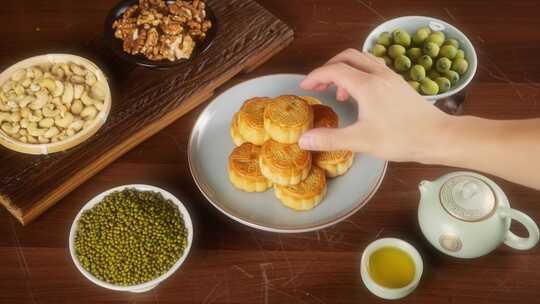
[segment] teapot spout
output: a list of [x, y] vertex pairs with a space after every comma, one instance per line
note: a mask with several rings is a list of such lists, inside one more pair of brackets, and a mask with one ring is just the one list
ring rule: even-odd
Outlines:
[[422, 181], [421, 181], [419, 185], [419, 189], [422, 195], [423, 194], [431, 188], [432, 185], [432, 182], [430, 181], [424, 180]]

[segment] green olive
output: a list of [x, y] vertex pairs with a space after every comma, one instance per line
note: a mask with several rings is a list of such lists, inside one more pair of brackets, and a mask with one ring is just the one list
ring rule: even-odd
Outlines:
[[460, 77], [458, 73], [454, 71], [451, 70], [444, 73], [444, 77], [448, 78], [450, 81], [452, 85], [454, 85], [459, 81]]
[[407, 81], [410, 86], [416, 91], [418, 92], [420, 88], [420, 83], [416, 81]]
[[439, 47], [442, 46], [445, 40], [445, 35], [443, 32], [437, 31], [432, 33], [426, 38], [425, 42], [431, 42], [437, 44]]
[[380, 44], [386, 47], [389, 47], [392, 43], [392, 37], [390, 33], [388, 32], [384, 32], [380, 34], [377, 40], [377, 44]]
[[417, 64], [412, 67], [409, 72], [410, 74], [410, 78], [415, 81], [419, 81], [423, 80], [426, 76], [426, 72], [424, 67], [421, 65]]
[[439, 56], [448, 58], [448, 59], [452, 60], [454, 59], [456, 55], [458, 50], [455, 46], [451, 45], [443, 45], [440, 49]]
[[431, 79], [436, 79], [436, 78], [441, 76], [441, 75], [436, 69], [432, 69], [427, 73], [427, 77], [429, 77]]
[[401, 45], [405, 47], [409, 47], [411, 43], [411, 38], [408, 32], [403, 29], [397, 29], [392, 32], [392, 37], [395, 44], [397, 44]]
[[381, 57], [384, 59], [386, 65], [388, 66], [392, 66], [393, 63], [391, 58], [390, 57], [385, 55], [386, 56]]
[[417, 61], [417, 63], [423, 66], [426, 71], [430, 70], [431, 69], [433, 64], [433, 60], [430, 56], [426, 55], [422, 55]]
[[395, 59], [400, 56], [405, 54], [406, 53], [406, 49], [402, 45], [394, 44], [389, 47], [387, 53], [390, 58]]
[[428, 78], [424, 78], [421, 82], [420, 88], [422, 93], [426, 95], [435, 95], [439, 92], [439, 88], [436, 82]]
[[437, 84], [439, 88], [439, 93], [444, 93], [448, 91], [451, 87], [451, 83], [450, 80], [444, 77], [439, 77], [435, 79], [435, 81]]
[[394, 68], [398, 71], [403, 72], [408, 70], [411, 66], [411, 60], [407, 57], [403, 55], [401, 55], [396, 58], [395, 59], [394, 64]]
[[380, 44], [375, 44], [377, 45], [374, 45], [371, 51], [372, 54], [378, 57], [382, 57], [382, 56], [386, 55], [386, 48], [385, 46]]
[[422, 27], [417, 30], [413, 36], [413, 44], [420, 46], [426, 39], [431, 33], [431, 29], [428, 27]]
[[414, 47], [415, 48], [411, 48], [406, 51], [407, 56], [414, 62], [416, 62], [416, 60], [422, 56], [422, 51], [420, 48]]
[[435, 43], [431, 42], [428, 42], [424, 44], [423, 49], [423, 53], [433, 58], [436, 58], [438, 55], [440, 51], [440, 50], [439, 46]]
[[408, 81], [412, 80], [410, 76], [409, 70], [405, 70], [407, 71], [399, 72], [399, 73], [403, 78], [404, 80]]
[[436, 68], [438, 72], [443, 73], [449, 71], [452, 66], [452, 61], [449, 59], [445, 57], [441, 57], [443, 58], [439, 58], [436, 62]]
[[458, 49], [459, 49], [460, 44], [459, 43], [456, 39], [450, 38], [445, 41], [443, 45], [451, 45]]
[[468, 68], [468, 63], [465, 59], [459, 58], [452, 63], [451, 69], [454, 71], [455, 71], [461, 75], [465, 74]]
[[457, 58], [465, 59], [465, 54], [463, 50], [459, 49], [456, 54], [455, 58], [453, 59], [459, 59]]

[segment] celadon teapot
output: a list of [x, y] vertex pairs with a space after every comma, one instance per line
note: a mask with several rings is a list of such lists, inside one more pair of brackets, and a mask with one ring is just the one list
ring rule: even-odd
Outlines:
[[[421, 194], [421, 198], [418, 213], [418, 218], [421, 230], [430, 243], [445, 254], [461, 258], [474, 258], [488, 254], [503, 243], [517, 250], [527, 250], [533, 248], [539, 241], [539, 229], [535, 222], [527, 215], [510, 207], [508, 199], [499, 186], [485, 176], [471, 172], [455, 172], [443, 176], [434, 181], [422, 181], [419, 186]], [[519, 237], [510, 231], [510, 226], [512, 219], [524, 225], [529, 234], [527, 238]]]

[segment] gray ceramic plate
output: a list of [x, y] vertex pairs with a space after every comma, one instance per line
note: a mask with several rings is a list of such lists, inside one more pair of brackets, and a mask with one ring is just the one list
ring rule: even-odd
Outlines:
[[301, 90], [298, 85], [305, 75], [279, 74], [266, 76], [250, 80], [235, 86], [214, 99], [201, 114], [192, 132], [188, 150], [189, 165], [195, 181], [201, 191], [216, 208], [236, 221], [252, 227], [268, 231], [289, 233], [311, 231], [332, 225], [350, 216], [364, 206], [377, 190], [385, 174], [387, 162], [365, 155], [357, 154], [352, 168], [343, 176], [329, 180], [327, 195], [320, 205], [308, 212], [297, 212], [283, 206], [275, 196], [272, 189], [264, 193], [245, 193], [235, 189], [228, 179], [227, 166], [228, 156], [234, 147], [230, 134], [230, 126], [233, 115], [247, 99], [258, 96], [274, 97], [285, 94], [310, 95], [319, 98], [323, 103], [332, 107], [339, 115], [342, 127], [352, 123], [356, 120], [358, 109], [354, 102], [338, 103], [335, 99], [335, 90], [322, 93], [308, 92]]

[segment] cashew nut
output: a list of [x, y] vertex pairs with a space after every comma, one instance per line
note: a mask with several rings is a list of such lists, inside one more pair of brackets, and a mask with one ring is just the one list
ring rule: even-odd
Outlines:
[[34, 96], [26, 95], [28, 96], [24, 96], [19, 102], [19, 106], [22, 108], [26, 108], [27, 106], [37, 100], [36, 99]]
[[43, 88], [47, 89], [51, 94], [55, 92], [56, 90], [56, 84], [54, 80], [49, 78], [42, 78], [44, 79], [40, 80], [39, 85]]
[[11, 115], [9, 113], [1, 112], [0, 113], [0, 124], [1, 124], [5, 121], [11, 121]]
[[54, 119], [54, 121], [55, 125], [61, 128], [67, 128], [73, 121], [74, 117], [71, 113], [67, 112], [64, 117], [58, 116]]
[[0, 102], [0, 111], [7, 112], [11, 111], [11, 109], [8, 105], [7, 102]]
[[55, 122], [56, 121], [52, 118], [46, 118], [44, 119], [39, 121], [38, 125], [42, 128], [49, 128], [53, 126]]
[[21, 127], [22, 128], [27, 129], [30, 124], [30, 122], [27, 118], [23, 118], [20, 122], [19, 124]]
[[92, 105], [96, 103], [96, 100], [92, 99], [86, 92], [84, 92], [81, 98], [82, 103], [87, 106], [88, 106]]
[[70, 76], [74, 73], [69, 69], [69, 67], [67, 63], [61, 63], [60, 66], [63, 71], [64, 71], [65, 75]]
[[36, 100], [29, 105], [29, 108], [33, 110], [37, 110], [40, 109], [48, 103], [49, 97], [46, 91], [40, 91], [36, 93]]
[[88, 106], [84, 108], [80, 114], [81, 118], [82, 118], [85, 120], [91, 120], [95, 118], [97, 114], [97, 109], [93, 106]]
[[22, 96], [25, 92], [25, 88], [20, 84], [16, 84], [13, 89], [14, 89], [15, 94], [18, 96]]
[[34, 78], [34, 74], [32, 68], [26, 68], [26, 77], [29, 78]]
[[105, 98], [105, 90], [104, 86], [100, 83], [95, 83], [91, 88], [91, 95], [92, 97], [100, 100], [104, 100]]
[[33, 82], [30, 86], [30, 90], [33, 92], [37, 92], [41, 90], [41, 86], [37, 83]]
[[42, 113], [44, 117], [51, 118], [56, 116], [60, 114], [60, 112], [58, 109], [54, 109], [54, 107], [50, 108], [52, 107], [47, 106], [53, 104], [49, 104], [45, 107], [42, 109]]
[[13, 122], [19, 122], [21, 119], [22, 118], [20, 112], [12, 112], [10, 116], [10, 120]]
[[14, 100], [9, 100], [7, 103], [7, 105], [11, 111], [13, 111], [19, 109], [19, 103]]
[[31, 68], [34, 79], [41, 79], [43, 76], [43, 72], [37, 67], [33, 67]]
[[37, 144], [38, 142], [36, 138], [34, 136], [28, 135], [27, 137], [26, 135], [27, 141], [28, 143], [33, 144]]
[[84, 85], [79, 84], [75, 84], [74, 87], [74, 99], [79, 99], [81, 98], [85, 88]]
[[19, 124], [14, 124], [5, 122], [1, 125], [1, 129], [8, 134], [12, 136], [13, 136], [19, 132], [20, 128]]
[[71, 130], [75, 131], [76, 132], [80, 131], [83, 127], [84, 122], [82, 120], [78, 119], [75, 119], [68, 127], [67, 133], [68, 132]]
[[72, 103], [71, 107], [71, 111], [72, 113], [77, 115], [81, 113], [83, 109], [83, 105], [81, 101], [82, 100], [76, 100]]
[[66, 82], [64, 86], [64, 91], [62, 97], [62, 102], [65, 104], [71, 104], [71, 103], [73, 100], [74, 94], [74, 90], [73, 86], [70, 82]]
[[71, 80], [73, 83], [80, 84], [84, 84], [85, 82], [85, 78], [82, 76], [77, 75], [73, 75], [71, 78]]
[[89, 72], [86, 74], [85, 80], [86, 84], [90, 86], [94, 86], [96, 84], [97, 80], [96, 76], [91, 71], [87, 71]]
[[11, 77], [11, 80], [17, 82], [21, 81], [26, 75], [26, 71], [21, 69], [13, 73]]
[[49, 139], [59, 134], [59, 129], [54, 126], [52, 126], [45, 132], [44, 137]]
[[25, 88], [29, 88], [32, 82], [33, 81], [29, 78], [25, 78], [27, 79], [23, 79], [25, 80], [21, 82], [21, 85]]
[[73, 64], [70, 64], [71, 71], [75, 74], [80, 76], [84, 76], [86, 74], [86, 70], [82, 68], [76, 64], [72, 63]]
[[38, 142], [42, 144], [46, 144], [50, 142], [50, 140], [42, 135], [38, 137]]
[[67, 129], [66, 134], [68, 137], [74, 136], [76, 131], [73, 129]]
[[22, 136], [26, 136], [28, 133], [26, 129], [22, 128], [19, 130], [19, 134]]
[[27, 137], [23, 135], [19, 138], [18, 139], [19, 141], [23, 143], [27, 143], [28, 141]]
[[100, 112], [104, 110], [104, 106], [105, 107], [103, 102], [99, 101], [97, 101], [94, 105], [99, 112], [100, 110]]
[[27, 118], [29, 122], [35, 123], [39, 122], [42, 118], [40, 115], [36, 115], [36, 113], [32, 113], [32, 114], [27, 117], [29, 118]]
[[27, 128], [29, 135], [34, 136], [36, 137], [41, 136], [48, 130], [46, 129], [42, 129], [37, 127], [36, 122], [29, 124]]
[[14, 87], [15, 82], [11, 81], [7, 81], [6, 83], [2, 85], [2, 90], [4, 93], [8, 93], [11, 89], [12, 91], [13, 85]]
[[51, 70], [52, 74], [56, 76], [61, 79], [65, 76], [65, 72], [64, 71], [60, 66], [61, 65], [56, 64], [52, 66]]

